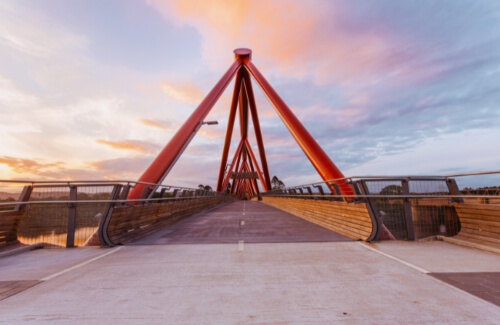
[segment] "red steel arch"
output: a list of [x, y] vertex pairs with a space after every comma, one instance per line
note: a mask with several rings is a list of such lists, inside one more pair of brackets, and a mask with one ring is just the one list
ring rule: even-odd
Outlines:
[[[342, 173], [310, 134], [260, 72], [251, 60], [252, 50], [244, 48], [234, 50], [235, 60], [219, 81], [141, 176], [138, 181], [157, 184], [162, 182], [197, 132], [206, 117], [232, 79], [236, 75], [233, 92], [217, 184], [217, 191], [224, 191], [234, 170], [240, 173], [256, 173], [265, 192], [271, 189], [269, 173], [262, 135], [253, 90], [251, 76], [256, 81], [270, 102], [280, 118], [319, 174], [324, 181], [345, 178]], [[231, 192], [241, 197], [258, 194], [258, 187], [254, 178], [242, 179], [234, 178], [231, 188]], [[241, 138], [232, 161], [226, 169], [232, 135], [237, 111], [239, 111]], [[261, 170], [247, 138], [249, 114], [253, 123], [260, 160]], [[139, 184], [130, 191], [128, 199], [140, 199], [143, 194], [152, 194], [153, 188], [146, 190], [147, 185]], [[343, 195], [354, 195], [352, 188], [342, 180], [336, 181]]]

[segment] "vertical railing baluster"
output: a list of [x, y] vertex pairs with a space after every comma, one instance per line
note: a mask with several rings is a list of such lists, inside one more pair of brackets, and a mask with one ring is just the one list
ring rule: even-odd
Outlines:
[[411, 241], [415, 240], [415, 233], [413, 224], [413, 220], [411, 206], [411, 202], [407, 196], [410, 194], [409, 187], [409, 179], [404, 179], [400, 182], [402, 182], [402, 191], [404, 196], [405, 196], [403, 200], [404, 202], [404, 209], [405, 219], [407, 234], [407, 240], [411, 240]]
[[68, 203], [68, 219], [67, 234], [66, 247], [70, 248], [71, 247], [75, 247], [74, 242], [75, 235], [76, 217], [76, 210], [77, 190], [77, 186], [72, 185], [70, 188], [69, 201], [76, 201], [74, 202]]
[[[25, 202], [29, 201], [31, 195], [33, 190], [33, 187], [31, 186], [24, 186], [22, 191], [18, 200], [18, 202]], [[24, 210], [26, 207], [27, 206], [22, 204], [20, 205], [16, 205], [14, 209], [16, 211]]]

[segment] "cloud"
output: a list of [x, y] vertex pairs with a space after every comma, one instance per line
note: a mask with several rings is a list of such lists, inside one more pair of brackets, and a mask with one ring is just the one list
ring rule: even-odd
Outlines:
[[23, 89], [17, 85], [11, 80], [0, 74], [0, 111], [2, 114], [4, 110], [11, 110], [14, 108], [18, 108], [37, 105], [39, 104], [39, 100], [37, 97]]
[[156, 121], [148, 119], [142, 119], [138, 121], [140, 122], [139, 123], [145, 126], [162, 130], [168, 130], [168, 131], [172, 130], [173, 126], [173, 123], [169, 121]]
[[145, 156], [129, 157], [121, 157], [112, 159], [96, 160], [98, 161], [87, 162], [87, 165], [97, 173], [104, 175], [104, 178], [109, 179], [132, 180], [138, 179], [141, 174], [149, 165], [153, 160], [154, 156], [144, 155]]
[[6, 166], [11, 172], [12, 178], [17, 179], [20, 177], [27, 180], [31, 179], [36, 180], [95, 180], [99, 179], [118, 180], [136, 180], [151, 162], [154, 156], [146, 155], [136, 157], [123, 157], [83, 162], [81, 167], [72, 167], [63, 162], [58, 161], [54, 162], [48, 162], [42, 159], [29, 159], [17, 157], [4, 156], [0, 157], [0, 164]]
[[64, 28], [53, 27], [54, 22], [49, 22], [45, 20], [40, 15], [29, 13], [29, 19], [37, 24], [18, 24], [18, 19], [23, 19], [27, 11], [22, 11], [19, 7], [9, 4], [2, 4], [0, 15], [0, 45], [23, 53], [34, 57], [49, 58], [55, 55], [59, 52], [63, 52], [68, 49], [84, 49], [88, 44], [88, 40], [80, 35], [71, 34]]
[[279, 1], [258, 1], [252, 2], [225, 0], [214, 1], [180, 0], [168, 2], [150, 0], [151, 5], [156, 8], [168, 19], [177, 23], [193, 26], [203, 35], [203, 56], [207, 62], [218, 69], [227, 65], [227, 60], [222, 61], [218, 58], [228, 58], [232, 49], [239, 47], [251, 47], [254, 51], [254, 59], [266, 69], [297, 78], [313, 76], [317, 82], [338, 81], [342, 78], [371, 75], [378, 72], [383, 68], [406, 59], [410, 55], [400, 48], [396, 56], [392, 40], [398, 34], [385, 26], [384, 21], [375, 19], [368, 14], [359, 17], [346, 15], [352, 6], [346, 1], [314, 1], [310, 2], [283, 0]]
[[44, 173], [55, 170], [58, 170], [65, 167], [65, 163], [60, 161], [45, 163], [31, 159], [19, 158], [7, 156], [2, 156], [4, 157], [0, 157], [0, 164], [6, 165], [10, 169], [15, 173], [22, 174], [28, 173], [29, 174], [35, 174]]
[[169, 97], [181, 103], [196, 105], [200, 103], [203, 100], [204, 96], [203, 92], [198, 88], [192, 84], [188, 82], [175, 82], [177, 83], [169, 82], [160, 82], [160, 88], [163, 93]]
[[101, 139], [96, 139], [96, 143], [104, 145], [117, 150], [123, 150], [136, 151], [140, 153], [147, 154], [157, 152], [160, 147], [150, 142], [137, 140], [112, 141]]

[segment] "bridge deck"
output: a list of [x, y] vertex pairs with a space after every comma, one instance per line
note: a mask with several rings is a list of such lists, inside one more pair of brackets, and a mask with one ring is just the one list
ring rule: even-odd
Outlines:
[[283, 211], [257, 201], [237, 201], [198, 215], [134, 243], [139, 245], [164, 244], [196, 244], [219, 243], [236, 243], [240, 241], [247, 243], [274, 243], [297, 242], [324, 242], [351, 241], [351, 239], [321, 227]]
[[[211, 211], [176, 227], [168, 236], [166, 232], [146, 239], [139, 245], [121, 246], [109, 249], [93, 247], [66, 249], [42, 249], [0, 259], [0, 324], [72, 324], [76, 323], [169, 324], [422, 324], [430, 323], [477, 324], [497, 324], [500, 317], [500, 260], [496, 254], [453, 245], [445, 242], [384, 242], [373, 244], [350, 241], [264, 243], [269, 240], [290, 241], [304, 240], [307, 233], [312, 240], [332, 238], [318, 232], [304, 229], [297, 220], [280, 221], [280, 216], [273, 219], [274, 227], [259, 226], [265, 207], [259, 203], [242, 202]], [[241, 234], [233, 229], [240, 218], [247, 221]], [[144, 245], [147, 241], [158, 244], [167, 243], [171, 245]], [[196, 235], [192, 241], [188, 240], [187, 234]], [[222, 218], [225, 213], [233, 218]], [[227, 240], [231, 243], [215, 244]], [[263, 229], [275, 229], [268, 233]]]

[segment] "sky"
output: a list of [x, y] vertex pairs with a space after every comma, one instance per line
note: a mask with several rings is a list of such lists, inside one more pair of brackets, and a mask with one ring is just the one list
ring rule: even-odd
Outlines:
[[[171, 138], [234, 61], [233, 49], [243, 47], [253, 49], [253, 62], [345, 176], [392, 175], [440, 175], [497, 170], [500, 165], [500, 2], [487, 0], [402, 1], [398, 0], [261, 0], [249, 1], [227, 0], [143, 0], [63, 0], [15, 1], [3, 0], [0, 4], [0, 179], [61, 180], [136, 180]], [[205, 184], [215, 187], [226, 128], [232, 87], [231, 83], [206, 120], [218, 120], [217, 126], [204, 125], [166, 179], [165, 184], [194, 187]], [[320, 178], [255, 83], [254, 87], [270, 173], [290, 185], [318, 182]], [[256, 154], [256, 139], [249, 138]], [[233, 141], [230, 157], [238, 144]]]

